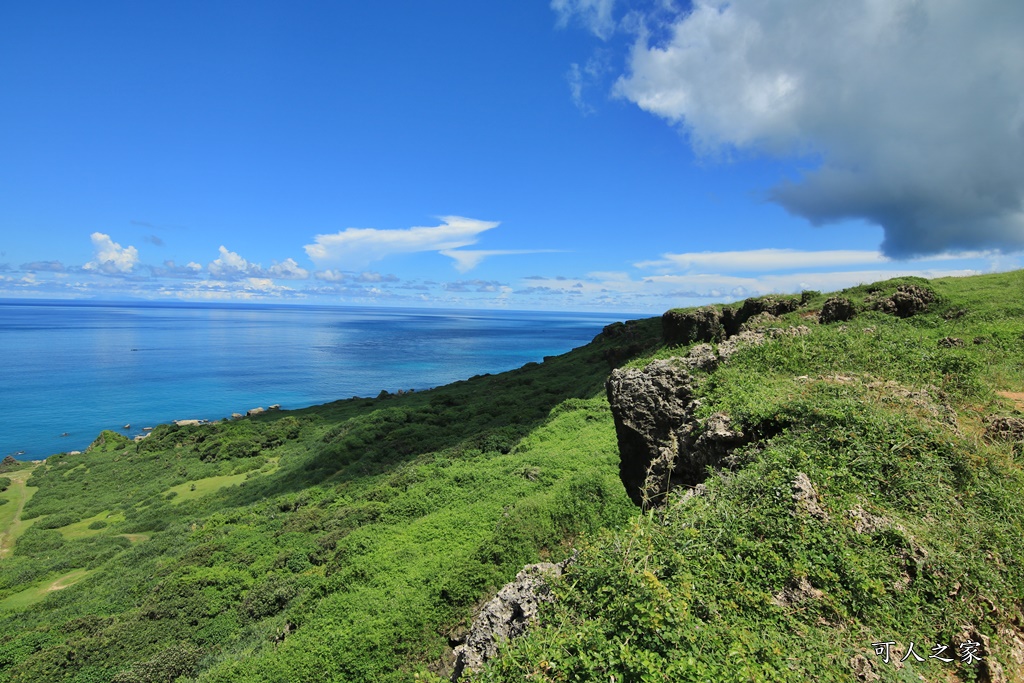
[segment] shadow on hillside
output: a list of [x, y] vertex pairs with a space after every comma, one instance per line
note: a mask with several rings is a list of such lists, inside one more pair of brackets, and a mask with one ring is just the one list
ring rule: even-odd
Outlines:
[[568, 353], [501, 374], [479, 376], [427, 391], [369, 399], [353, 399], [260, 419], [281, 419], [289, 415], [314, 417], [328, 427], [319, 439], [308, 442], [308, 454], [284, 456], [281, 469], [269, 476], [255, 478], [221, 496], [219, 501], [228, 506], [245, 505], [280, 495], [298, 492], [329, 480], [340, 482], [387, 473], [401, 464], [430, 453], [447, 450], [456, 454], [479, 452], [509, 452], [519, 440], [546, 421], [552, 409], [569, 398], [590, 398], [604, 394], [604, 383], [612, 367], [660, 343], [660, 326], [655, 318], [630, 324], [627, 334], [618, 329], [599, 335], [593, 342]]

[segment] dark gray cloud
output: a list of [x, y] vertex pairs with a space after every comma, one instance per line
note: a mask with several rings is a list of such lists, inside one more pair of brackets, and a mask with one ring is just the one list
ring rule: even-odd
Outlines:
[[164, 241], [158, 236], [152, 234], [145, 237], [143, 240], [156, 246], [164, 246]]
[[[711, 156], [736, 150], [816, 161], [814, 169], [768, 190], [766, 198], [818, 225], [859, 218], [879, 225], [886, 231], [882, 249], [889, 257], [910, 257], [952, 250], [991, 249], [1011, 252], [1024, 246], [1024, 3], [995, 0], [948, 2], [917, 0], [823, 2], [819, 0], [696, 0], [691, 11], [671, 19], [648, 17], [655, 30], [641, 31], [630, 57], [628, 73], [617, 81], [615, 93], [682, 127], [698, 153]], [[650, 35], [668, 36], [654, 43]]]

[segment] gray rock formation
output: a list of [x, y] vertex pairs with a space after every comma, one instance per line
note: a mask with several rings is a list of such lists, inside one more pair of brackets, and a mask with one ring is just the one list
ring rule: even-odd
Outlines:
[[487, 661], [496, 655], [501, 642], [522, 635], [536, 616], [541, 602], [549, 602], [553, 599], [546, 578], [560, 576], [570, 560], [560, 563], [540, 563], [527, 566], [517, 574], [515, 580], [505, 585], [492, 600], [485, 604], [475, 619], [463, 644], [456, 647], [454, 652], [456, 659], [451, 680], [456, 682], [466, 670], [479, 671]]
[[691, 344], [697, 342], [716, 342], [725, 338], [726, 331], [722, 321], [722, 313], [714, 307], [709, 306], [686, 312], [671, 310], [662, 315], [662, 336], [665, 344], [670, 346]]
[[729, 466], [732, 450], [752, 439], [732, 425], [729, 416], [718, 412], [701, 421], [694, 416], [700, 402], [694, 397], [690, 373], [676, 360], [653, 361], [645, 370], [627, 369], [614, 371], [605, 384], [615, 424], [620, 456], [620, 477], [632, 501], [645, 509], [663, 504], [667, 493], [677, 486], [693, 487], [705, 480], [708, 467]]

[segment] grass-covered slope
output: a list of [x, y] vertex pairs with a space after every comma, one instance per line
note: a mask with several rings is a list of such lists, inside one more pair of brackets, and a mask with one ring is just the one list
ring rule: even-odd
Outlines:
[[511, 578], [525, 562], [564, 557], [580, 535], [625, 522], [632, 509], [616, 478], [615, 435], [609, 431], [602, 385], [611, 365], [658, 343], [657, 321], [614, 326], [585, 348], [507, 373], [478, 377], [434, 390], [374, 399], [355, 399], [313, 408], [203, 426], [160, 426], [138, 444], [107, 431], [83, 454], [57, 454], [31, 472], [11, 472], [1, 511], [11, 548], [0, 561], [0, 681], [76, 682], [235, 681], [407, 681], [414, 673], [446, 672], [453, 643], [466, 628], [477, 602]]
[[[683, 681], [1024, 680], [1024, 488], [1021, 433], [1004, 439], [987, 429], [991, 416], [1022, 416], [1018, 393], [1024, 391], [1024, 272], [917, 283], [938, 295], [924, 312], [904, 318], [874, 310], [901, 280], [843, 292], [859, 311], [849, 322], [820, 325], [812, 315], [826, 297], [811, 297], [802, 308], [767, 326], [809, 325], [809, 333], [746, 348], [711, 373], [696, 373], [703, 413], [724, 412], [746, 431], [776, 435], [743, 448], [736, 469], [710, 475], [703, 496], [674, 491], [665, 507], [635, 516], [626, 528], [605, 531], [582, 542], [580, 558], [556, 587], [557, 602], [543, 613], [541, 624], [507, 650], [477, 681]], [[640, 368], [653, 359], [685, 354], [687, 348], [662, 349], [633, 362]], [[889, 663], [875, 653], [875, 643], [891, 642]]]
[[[353, 400], [206, 426], [162, 426], [138, 444], [106, 431], [84, 455], [55, 455], [31, 472], [12, 472], [0, 511], [8, 551], [0, 560], [0, 682], [435, 681], [449, 673], [452, 646], [465, 634], [477, 606], [527, 563], [577, 554], [537, 625], [473, 678], [487, 681], [926, 680], [1024, 680], [1024, 521], [1021, 441], [991, 434], [989, 417], [1022, 415], [1014, 392], [1024, 392], [1024, 272], [913, 283], [936, 295], [923, 312], [901, 318], [902, 308], [884, 303], [904, 279], [842, 292], [857, 313], [849, 322], [822, 324], [816, 318], [829, 296], [810, 293], [779, 320], [758, 318], [750, 324], [809, 329], [742, 349], [715, 370], [692, 372], [704, 416], [723, 411], [750, 434], [772, 435], [742, 447], [731, 471], [711, 473], [702, 496], [673, 494], [665, 507], [643, 514], [631, 504], [619, 480], [616, 434], [603, 383], [612, 368], [686, 354], [689, 348], [664, 346], [659, 319], [612, 326], [587, 347], [518, 370], [400, 396]], [[960, 663], [957, 645], [976, 639], [983, 662]], [[895, 641], [889, 665], [874, 654], [873, 642]], [[912, 640], [925, 662], [899, 662]], [[936, 644], [946, 644], [950, 664], [929, 657]]]

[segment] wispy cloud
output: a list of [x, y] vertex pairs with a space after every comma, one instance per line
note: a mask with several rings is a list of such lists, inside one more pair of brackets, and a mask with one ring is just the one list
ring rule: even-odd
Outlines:
[[580, 23], [592, 33], [603, 40], [610, 38], [615, 31], [616, 25], [613, 14], [615, 0], [552, 0], [551, 7], [557, 14], [557, 26], [563, 28], [573, 21]]
[[20, 270], [27, 272], [66, 272], [66, 267], [60, 261], [53, 260], [49, 261], [39, 261], [21, 264]]
[[328, 265], [338, 265], [360, 268], [372, 262], [397, 254], [449, 250], [471, 245], [478, 241], [480, 233], [497, 227], [500, 223], [456, 216], [441, 217], [442, 224], [437, 226], [400, 229], [350, 228], [338, 233], [314, 236], [315, 242], [304, 247], [309, 258], [319, 266]]
[[758, 249], [714, 252], [666, 253], [661, 259], [636, 263], [636, 268], [668, 268], [680, 270], [703, 269], [731, 272], [745, 271], [750, 272], [760, 272], [785, 269], [819, 268], [863, 264], [882, 263], [889, 260], [878, 251], [860, 250], [835, 250], [805, 251], [793, 249]]
[[148, 266], [152, 277], [159, 278], [190, 279], [200, 277], [203, 269], [200, 263], [190, 262], [183, 266], [177, 266], [173, 260], [167, 260], [160, 266]]
[[447, 249], [439, 251], [442, 255], [447, 256], [455, 260], [455, 266], [456, 270], [462, 273], [467, 272], [477, 266], [486, 258], [494, 256], [519, 255], [545, 253], [558, 253], [558, 250], [537, 249], [531, 250], [460, 250]]

